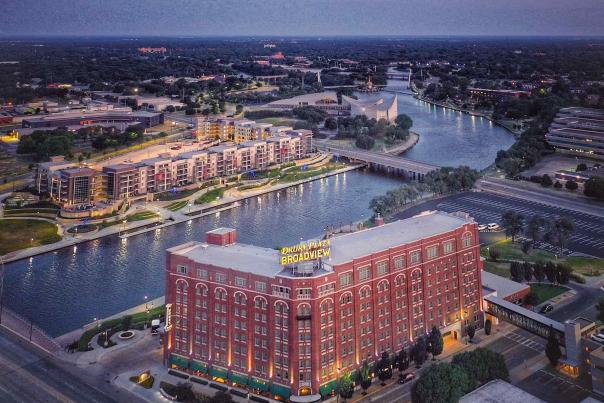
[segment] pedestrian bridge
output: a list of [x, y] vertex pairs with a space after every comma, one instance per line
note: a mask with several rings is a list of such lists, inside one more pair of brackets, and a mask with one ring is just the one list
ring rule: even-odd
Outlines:
[[316, 148], [326, 151], [331, 152], [336, 158], [343, 157], [353, 162], [362, 162], [367, 164], [371, 167], [392, 174], [397, 174], [414, 181], [423, 182], [425, 174], [439, 168], [439, 166], [421, 162], [414, 161], [404, 158], [384, 153], [360, 150], [353, 150], [340, 147], [336, 147], [317, 141], [315, 142]]

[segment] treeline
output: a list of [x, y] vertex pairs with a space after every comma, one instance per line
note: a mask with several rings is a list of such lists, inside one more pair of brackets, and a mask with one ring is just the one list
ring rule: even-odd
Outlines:
[[533, 242], [523, 243], [523, 250], [527, 253], [529, 248], [539, 241], [545, 241], [562, 249], [566, 246], [570, 237], [576, 231], [576, 226], [572, 218], [566, 217], [546, 218], [539, 215], [532, 216], [527, 220], [525, 216], [512, 210], [508, 210], [501, 215], [501, 224], [505, 231], [506, 236], [511, 237], [514, 242], [516, 237], [524, 232]]
[[[531, 282], [533, 279], [540, 283], [546, 279], [553, 284], [566, 284], [570, 281], [573, 271], [571, 267], [562, 263], [557, 264], [551, 261], [545, 263], [539, 262], [535, 263], [514, 261], [510, 263], [510, 274], [513, 281], [520, 282]], [[526, 302], [535, 305], [530, 301], [524, 301]]]
[[431, 171], [424, 176], [424, 182], [428, 190], [435, 194], [439, 195], [467, 190], [471, 189], [480, 177], [480, 175], [478, 171], [467, 166], [462, 166], [458, 167], [444, 167]]
[[376, 139], [381, 139], [388, 145], [393, 144], [397, 141], [404, 141], [408, 139], [409, 135], [409, 130], [412, 126], [413, 122], [411, 118], [405, 114], [401, 114], [397, 118], [394, 125], [385, 120], [368, 119], [366, 115], [360, 115], [352, 117], [340, 117], [337, 119], [336, 126], [338, 130], [337, 138], [349, 138], [356, 139], [355, 143], [357, 147], [365, 149], [371, 149], [375, 144]]

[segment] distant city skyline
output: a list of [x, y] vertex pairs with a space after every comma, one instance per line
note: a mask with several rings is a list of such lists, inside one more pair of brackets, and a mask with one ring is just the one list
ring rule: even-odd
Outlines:
[[571, 2], [564, 0], [447, 0], [247, 0], [56, 0], [48, 3], [32, 0], [3, 0], [3, 12], [0, 16], [0, 36], [270, 36], [348, 36], [352, 35], [415, 36], [604, 36], [604, 2], [600, 0], [578, 0]]

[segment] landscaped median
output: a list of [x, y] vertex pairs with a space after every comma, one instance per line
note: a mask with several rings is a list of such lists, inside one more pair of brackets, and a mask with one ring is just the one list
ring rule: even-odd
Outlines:
[[152, 319], [162, 319], [165, 314], [165, 306], [150, 308], [148, 313], [145, 311], [130, 315], [126, 315], [118, 318], [106, 320], [95, 324], [81, 335], [79, 340], [76, 340], [70, 344], [69, 349], [83, 352], [91, 350], [90, 343], [94, 336], [107, 330], [111, 335], [117, 332], [133, 329], [143, 329], [146, 324], [150, 324]]
[[195, 200], [195, 204], [206, 204], [221, 198], [224, 194], [227, 188], [225, 187], [221, 187], [214, 189], [207, 192]]
[[156, 213], [151, 211], [145, 210], [127, 216], [125, 221], [130, 222], [139, 221], [151, 219], [159, 217], [160, 216]]
[[30, 219], [0, 219], [0, 255], [4, 255], [11, 252], [36, 246], [51, 244], [59, 241], [63, 238], [58, 234], [58, 226], [47, 221]]

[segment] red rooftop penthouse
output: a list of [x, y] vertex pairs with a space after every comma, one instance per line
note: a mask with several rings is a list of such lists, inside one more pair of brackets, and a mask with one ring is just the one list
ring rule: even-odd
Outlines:
[[482, 328], [483, 314], [481, 307], [481, 269], [477, 225], [467, 214], [432, 211], [407, 219], [332, 238], [327, 242], [310, 242], [330, 250], [322, 259], [281, 266], [281, 251], [237, 243], [235, 229], [221, 228], [208, 232], [206, 242], [190, 242], [167, 250], [166, 282], [167, 323], [164, 356], [169, 366], [297, 401], [313, 401], [311, 395], [318, 399], [336, 391], [338, 371], [355, 371], [364, 361], [375, 362], [383, 351], [395, 353], [438, 325], [445, 337], [458, 338], [464, 335], [468, 322]]

